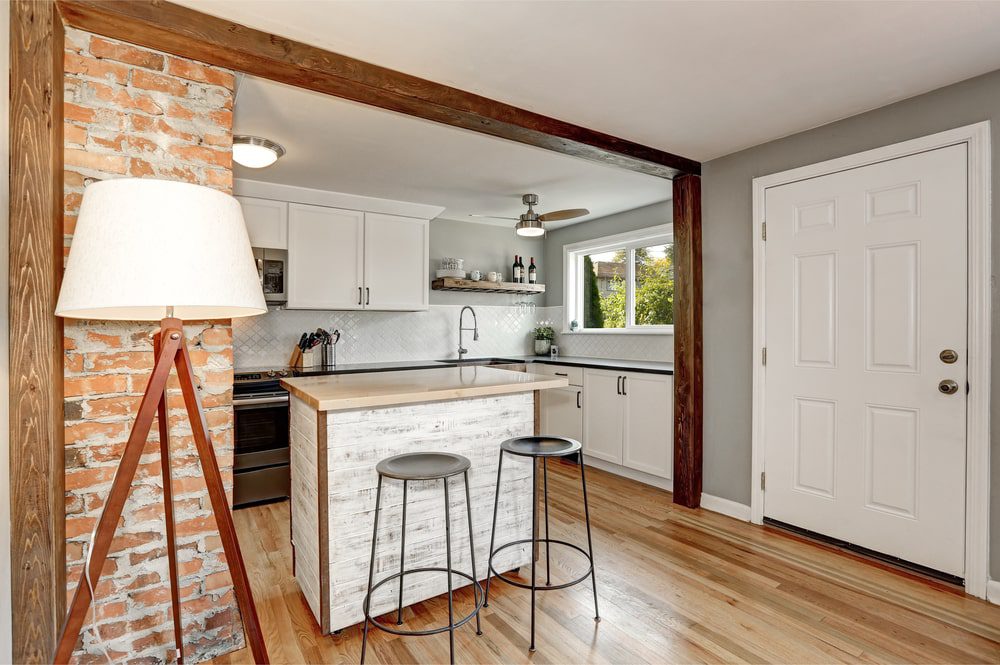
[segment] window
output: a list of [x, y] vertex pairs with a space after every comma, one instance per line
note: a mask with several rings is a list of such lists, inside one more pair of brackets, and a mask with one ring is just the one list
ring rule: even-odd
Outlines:
[[669, 224], [564, 246], [565, 292], [565, 331], [596, 332], [604, 331], [672, 333], [674, 282], [672, 228]]

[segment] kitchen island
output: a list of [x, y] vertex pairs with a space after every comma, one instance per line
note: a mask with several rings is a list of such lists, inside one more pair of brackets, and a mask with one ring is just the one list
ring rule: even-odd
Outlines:
[[[471, 460], [469, 475], [478, 577], [485, 580], [500, 442], [507, 438], [537, 433], [539, 391], [568, 385], [567, 379], [486, 367], [466, 366], [403, 371], [292, 378], [281, 381], [290, 394], [291, 509], [294, 576], [324, 634], [363, 621], [362, 602], [366, 591], [377, 482], [376, 465], [381, 459], [408, 452], [441, 451], [463, 455]], [[406, 568], [445, 566], [443, 489], [440, 481], [410, 482], [407, 505]], [[510, 457], [505, 460], [497, 527], [497, 544], [530, 537], [532, 530], [532, 469], [530, 460]], [[384, 482], [375, 580], [399, 571], [402, 482]], [[452, 559], [454, 568], [471, 573], [462, 480], [452, 478]], [[445, 574], [423, 573], [405, 577], [403, 605], [410, 605], [447, 592]], [[530, 562], [530, 546], [506, 549], [495, 565], [502, 572]], [[398, 585], [388, 584], [372, 597], [373, 616], [396, 608]], [[454, 576], [455, 587], [469, 582]]]

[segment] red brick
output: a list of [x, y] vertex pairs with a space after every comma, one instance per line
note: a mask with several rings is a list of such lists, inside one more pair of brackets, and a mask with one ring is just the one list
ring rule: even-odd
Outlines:
[[97, 343], [110, 348], [120, 348], [123, 342], [120, 335], [106, 334], [95, 331], [87, 331], [85, 338], [89, 342]]
[[145, 160], [135, 157], [130, 160], [129, 169], [129, 175], [136, 177], [146, 177], [155, 175], [155, 170], [152, 164]]
[[128, 67], [119, 63], [100, 59], [77, 53], [66, 53], [64, 59], [64, 73], [75, 74], [112, 81], [119, 84], [125, 84], [128, 79]]
[[141, 48], [114, 41], [111, 41], [95, 36], [91, 38], [90, 52], [95, 56], [151, 69], [162, 70], [164, 65], [164, 56]]
[[212, 68], [193, 61], [171, 57], [169, 57], [167, 70], [170, 74], [191, 80], [221, 86], [233, 90], [235, 78], [231, 72]]
[[64, 378], [64, 393], [67, 398], [92, 394], [123, 393], [128, 391], [127, 375], [97, 375], [69, 378]]
[[67, 148], [64, 152], [64, 158], [67, 165], [118, 174], [124, 174], [126, 170], [126, 158], [120, 155], [95, 153], [83, 150]]
[[68, 188], [79, 188], [84, 186], [85, 182], [83, 175], [77, 172], [68, 170], [64, 172], [64, 186]]
[[72, 444], [86, 441], [109, 440], [123, 438], [128, 430], [128, 424], [121, 422], [112, 423], [90, 422], [82, 422], [66, 426], [64, 431], [65, 443]]
[[231, 152], [200, 146], [191, 146], [175, 145], [170, 147], [169, 153], [181, 159], [191, 162], [195, 162], [224, 167], [230, 167], [232, 162]]
[[163, 110], [152, 97], [144, 93], [136, 92], [131, 89], [124, 89], [90, 81], [87, 86], [93, 90], [98, 100], [111, 104], [125, 110], [138, 110], [153, 115], [162, 115]]
[[99, 484], [110, 483], [114, 476], [115, 471], [115, 467], [111, 466], [86, 469], [79, 469], [67, 471], [65, 478], [65, 487], [66, 491], [72, 491], [92, 487]]
[[150, 370], [155, 362], [151, 352], [131, 351], [129, 352], [107, 353], [86, 353], [85, 366], [94, 371], [111, 371]]
[[69, 373], [78, 373], [84, 371], [84, 354], [72, 353], [70, 354], [66, 354], [64, 364], [64, 370]]
[[233, 584], [231, 574], [227, 571], [216, 572], [205, 577], [205, 591], [216, 591], [220, 589], [232, 586]]
[[125, 395], [119, 396], [86, 400], [86, 415], [91, 418], [101, 418], [117, 416], [133, 416], [137, 410], [141, 397], [133, 395]]
[[66, 538], [74, 538], [82, 535], [89, 534], [92, 532], [97, 520], [95, 517], [69, 516], [65, 519]]
[[143, 70], [135, 70], [132, 75], [131, 85], [137, 88], [167, 93], [176, 96], [184, 96], [187, 92], [187, 85], [183, 82], [173, 77]]
[[[64, 123], [64, 138], [65, 142], [80, 145], [85, 145], [87, 138], [87, 128], [68, 123]], [[64, 178], [64, 184], [66, 184]]]
[[92, 108], [69, 102], [64, 102], [63, 114], [65, 119], [87, 123], [92, 123], [96, 118], [96, 111]]
[[95, 134], [91, 136], [93, 143], [101, 147], [111, 149], [117, 152], [121, 152], [127, 137], [123, 134], [118, 133], [110, 136], [103, 136], [99, 134]]

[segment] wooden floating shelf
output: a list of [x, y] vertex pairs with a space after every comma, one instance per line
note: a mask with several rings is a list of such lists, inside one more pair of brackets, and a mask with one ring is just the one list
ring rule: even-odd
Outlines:
[[532, 296], [545, 293], [545, 284], [529, 284], [525, 283], [476, 281], [467, 279], [453, 278], [436, 278], [432, 282], [432, 290], [516, 294]]

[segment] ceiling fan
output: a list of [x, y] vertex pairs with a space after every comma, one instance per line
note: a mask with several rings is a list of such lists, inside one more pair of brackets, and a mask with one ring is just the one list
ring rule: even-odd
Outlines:
[[537, 205], [539, 200], [538, 195], [529, 193], [522, 196], [522, 203], [528, 206], [528, 211], [517, 217], [500, 217], [496, 216], [472, 214], [471, 217], [502, 219], [518, 221], [514, 228], [517, 234], [523, 236], [540, 236], [545, 234], [542, 222], [562, 221], [587, 215], [591, 212], [587, 208], [566, 209], [540, 214], [535, 212], [533, 206]]

